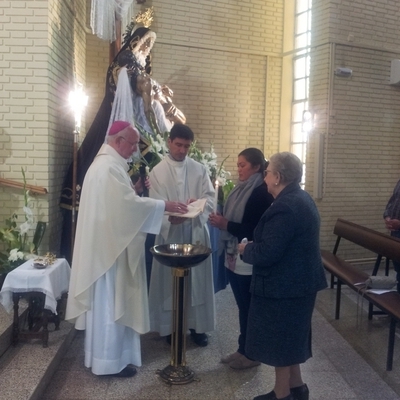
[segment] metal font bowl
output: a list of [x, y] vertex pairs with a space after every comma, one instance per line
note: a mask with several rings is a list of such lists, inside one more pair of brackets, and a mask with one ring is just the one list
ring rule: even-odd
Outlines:
[[187, 268], [195, 266], [205, 260], [211, 253], [211, 249], [203, 245], [183, 244], [165, 244], [163, 245], [157, 245], [151, 248], [150, 250], [157, 261], [164, 265], [171, 267], [178, 267], [182, 268], [187, 267]]

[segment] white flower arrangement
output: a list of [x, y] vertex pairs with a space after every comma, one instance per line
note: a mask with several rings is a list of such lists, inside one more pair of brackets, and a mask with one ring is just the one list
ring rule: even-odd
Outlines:
[[151, 151], [159, 156], [161, 161], [163, 159], [168, 151], [168, 148], [167, 143], [164, 137], [159, 134], [158, 133], [155, 137], [149, 136], [149, 140], [151, 145]]
[[25, 257], [23, 252], [18, 250], [18, 248], [15, 248], [11, 250], [8, 259], [11, 262], [16, 262], [19, 260], [24, 260]]
[[[230, 179], [231, 173], [224, 168], [224, 163], [228, 157], [225, 158], [219, 166], [218, 163], [218, 157], [214, 150], [213, 144], [211, 144], [210, 151], [204, 153], [197, 145], [197, 141], [194, 141], [191, 146], [188, 155], [191, 158], [199, 162], [205, 166], [208, 174], [214, 185], [216, 180], [218, 180], [219, 186], [223, 191], [225, 195], [226, 193], [225, 187], [229, 191], [232, 189], [233, 185]], [[150, 162], [142, 156], [138, 162], [132, 164], [132, 172], [134, 173], [138, 170], [141, 163], [146, 165], [146, 167], [150, 170], [156, 165], [165, 157], [169, 150], [167, 145], [168, 131], [163, 135], [158, 134], [154, 136], [150, 136], [143, 130], [139, 129], [142, 136], [144, 136], [149, 144], [149, 150], [153, 156]]]
[[[219, 166], [217, 161], [218, 157], [214, 150], [213, 143], [210, 147], [210, 151], [201, 151], [197, 145], [197, 141], [194, 141], [190, 147], [188, 155], [191, 159], [192, 158], [205, 166], [208, 174], [213, 182], [218, 179], [218, 183], [222, 187], [229, 182], [231, 175], [232, 174], [224, 169], [224, 162], [229, 157], [226, 157]], [[137, 127], [142, 135], [149, 144], [149, 150], [153, 156], [151, 161], [149, 161], [142, 156], [136, 164], [132, 165], [132, 170], [136, 171], [141, 163], [145, 164], [150, 170], [160, 162], [165, 157], [169, 150], [167, 144], [168, 132], [166, 132], [162, 135], [158, 134], [154, 136], [150, 136], [143, 130]]]
[[24, 181], [24, 203], [23, 212], [24, 210], [25, 221], [19, 225], [17, 223], [18, 217], [15, 213], [8, 219], [6, 219], [6, 226], [0, 230], [0, 242], [5, 243], [5, 251], [0, 252], [0, 272], [7, 272], [20, 265], [29, 258], [30, 258], [35, 246], [32, 242], [28, 240], [29, 232], [33, 229], [34, 225], [33, 211], [29, 205], [32, 199], [29, 195], [29, 191], [26, 188], [26, 183], [25, 172], [22, 168], [22, 172]]
[[217, 179], [220, 187], [224, 187], [231, 175], [230, 172], [226, 171], [223, 166], [228, 156], [227, 156], [218, 167], [217, 156], [214, 150], [213, 144], [211, 144], [210, 151], [206, 152], [201, 151], [197, 146], [197, 142], [195, 140], [191, 145], [188, 156], [204, 165], [206, 167], [208, 174], [213, 182], [214, 184]]

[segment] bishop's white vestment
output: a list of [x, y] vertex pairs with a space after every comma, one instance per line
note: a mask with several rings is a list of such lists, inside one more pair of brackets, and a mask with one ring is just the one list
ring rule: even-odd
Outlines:
[[92, 372], [97, 375], [112, 374], [118, 373], [129, 364], [141, 366], [140, 341], [139, 335], [150, 331], [144, 250], [144, 244], [147, 233], [158, 234], [165, 207], [165, 202], [137, 196], [127, 173], [128, 163], [110, 146], [104, 143], [85, 176], [79, 210], [66, 315], [66, 319], [75, 322], [76, 329], [85, 330], [85, 366], [92, 368]]
[[[183, 224], [171, 224], [168, 220], [168, 216], [164, 216], [160, 234], [156, 237], [155, 244], [182, 243], [201, 244], [211, 248], [209, 232], [207, 224], [208, 218], [213, 209], [214, 189], [205, 167], [187, 156], [182, 163], [174, 160], [167, 155], [160, 163], [156, 165], [150, 173], [150, 197], [171, 201], [179, 201], [185, 203], [190, 199], [197, 199], [206, 198], [207, 200], [204, 212], [194, 219], [187, 219]], [[212, 259], [211, 255], [201, 264], [191, 268], [189, 277], [188, 292], [188, 307], [187, 312], [188, 328], [193, 329], [198, 333], [208, 332], [215, 329], [215, 310]], [[150, 323], [151, 330], [159, 332], [162, 337], [172, 333], [172, 269], [161, 264], [157, 260], [153, 259], [150, 282], [149, 297]]]

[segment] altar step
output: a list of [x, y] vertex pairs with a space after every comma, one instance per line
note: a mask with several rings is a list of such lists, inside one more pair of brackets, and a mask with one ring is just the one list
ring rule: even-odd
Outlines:
[[[12, 317], [8, 314], [0, 306], [0, 398], [3, 400], [40, 400], [46, 388], [58, 366], [69, 347], [76, 332], [72, 324], [65, 321], [61, 321], [60, 330], [54, 332], [54, 324], [49, 323], [49, 333], [48, 348], [43, 348], [41, 340], [36, 339], [32, 339], [28, 341], [20, 341], [17, 346], [11, 346], [12, 322]], [[25, 318], [26, 310], [21, 306], [20, 320]]]

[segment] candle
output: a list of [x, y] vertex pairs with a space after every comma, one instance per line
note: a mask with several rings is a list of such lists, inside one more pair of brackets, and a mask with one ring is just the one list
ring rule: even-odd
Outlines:
[[218, 199], [219, 183], [217, 179], [215, 182], [215, 190], [214, 207], [214, 213], [218, 213], [217, 212]]
[[149, 197], [149, 190], [146, 186], [146, 180], [148, 176], [149, 172], [149, 167], [144, 165], [143, 163], [142, 163], [139, 168], [140, 177], [142, 186], [142, 196], [145, 197]]

